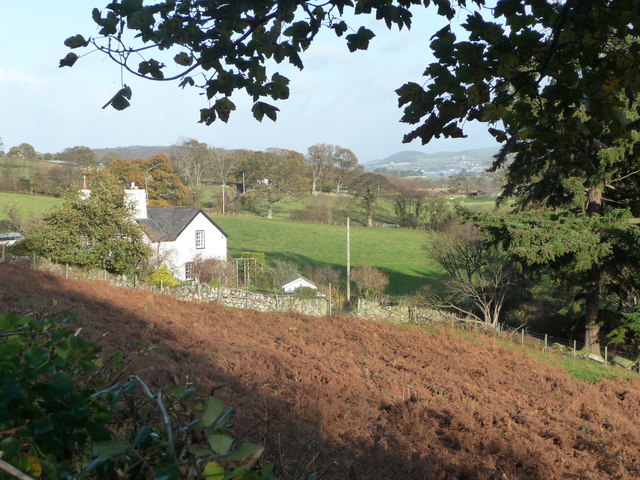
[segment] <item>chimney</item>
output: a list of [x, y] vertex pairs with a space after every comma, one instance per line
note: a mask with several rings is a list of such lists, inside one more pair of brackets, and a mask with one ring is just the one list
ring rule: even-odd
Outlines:
[[148, 219], [147, 212], [147, 207], [146, 190], [136, 187], [132, 181], [130, 189], [125, 189], [125, 198], [127, 202], [133, 207], [133, 215], [136, 220], [144, 219]]
[[86, 176], [83, 176], [83, 186], [81, 190], [80, 191], [80, 196], [82, 200], [85, 200], [90, 196], [91, 192], [89, 188], [88, 187], [88, 181]]

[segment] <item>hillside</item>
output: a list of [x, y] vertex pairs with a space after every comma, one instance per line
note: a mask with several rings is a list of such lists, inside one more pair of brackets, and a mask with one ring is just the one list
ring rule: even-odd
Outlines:
[[268, 459], [277, 463], [281, 477], [292, 480], [304, 472], [318, 471], [322, 479], [545, 479], [635, 479], [640, 477], [640, 432], [636, 426], [640, 413], [640, 380], [603, 381], [594, 385], [572, 379], [566, 372], [524, 354], [518, 347], [508, 346], [491, 337], [466, 335], [443, 327], [422, 331], [350, 318], [317, 318], [226, 309], [214, 304], [192, 304], [156, 294], [115, 288], [103, 283], [72, 281], [53, 275], [0, 265], [0, 311], [71, 307], [81, 316], [82, 334], [99, 342], [106, 356], [118, 349], [136, 361], [131, 367], [156, 388], [177, 381], [196, 385], [202, 394], [215, 393], [237, 409], [235, 430], [248, 440], [266, 444]]
[[493, 155], [497, 154], [497, 147], [491, 147], [464, 151], [428, 153], [417, 151], [407, 151], [399, 152], [383, 159], [368, 162], [365, 166], [366, 170], [371, 171], [383, 169], [390, 173], [410, 170], [415, 171], [417, 175], [436, 177], [441, 175], [446, 176], [458, 173], [464, 169], [470, 173], [481, 173], [485, 171], [486, 167], [492, 160]]

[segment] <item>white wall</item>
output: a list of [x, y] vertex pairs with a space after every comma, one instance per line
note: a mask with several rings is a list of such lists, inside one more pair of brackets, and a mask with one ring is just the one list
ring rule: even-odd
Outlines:
[[[177, 280], [185, 280], [185, 264], [193, 260], [198, 256], [202, 259], [216, 258], [223, 260], [227, 260], [227, 239], [200, 211], [198, 214], [178, 237], [175, 242], [167, 242], [153, 243], [152, 246], [154, 253], [159, 255], [160, 260], [168, 266]], [[196, 230], [205, 230], [205, 248], [198, 249], [195, 242]]]

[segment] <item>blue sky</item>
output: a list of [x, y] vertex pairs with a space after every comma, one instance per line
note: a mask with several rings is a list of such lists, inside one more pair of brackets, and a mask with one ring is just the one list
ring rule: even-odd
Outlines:
[[[428, 152], [462, 150], [496, 145], [483, 125], [469, 125], [467, 139], [439, 139], [424, 147], [418, 142], [402, 145], [402, 137], [410, 127], [399, 122], [401, 115], [394, 90], [407, 81], [424, 82], [421, 73], [432, 58], [429, 54], [429, 37], [444, 24], [432, 10], [416, 10], [412, 31], [387, 31], [385, 26], [367, 18], [351, 23], [355, 28], [368, 22], [377, 35], [366, 52], [349, 53], [345, 41], [328, 32], [323, 33], [303, 56], [304, 71], [280, 64], [276, 70], [291, 79], [289, 100], [276, 103], [280, 111], [277, 123], [266, 119], [261, 123], [254, 120], [249, 109], [250, 103], [240, 95], [232, 97], [238, 107], [227, 124], [216, 122], [208, 127], [197, 123], [200, 109], [208, 105], [196, 89], [180, 89], [177, 84], [142, 81], [125, 74], [124, 81], [133, 88], [132, 106], [121, 112], [101, 108], [120, 87], [121, 72], [117, 66], [97, 52], [80, 58], [73, 68], [58, 68], [58, 61], [69, 51], [63, 44], [64, 39], [77, 33], [89, 36], [97, 32], [90, 13], [93, 7], [103, 8], [107, 0], [25, 0], [18, 2], [0, 2], [0, 51], [3, 61], [0, 65], [0, 134], [5, 150], [25, 141], [41, 152], [55, 152], [77, 145], [99, 148], [133, 145], [170, 145], [186, 138], [195, 138], [214, 147], [260, 149], [271, 147], [288, 148], [303, 152], [314, 143], [330, 143], [352, 149], [362, 162], [380, 159], [402, 150], [416, 150]], [[83, 54], [90, 49], [76, 51]]]

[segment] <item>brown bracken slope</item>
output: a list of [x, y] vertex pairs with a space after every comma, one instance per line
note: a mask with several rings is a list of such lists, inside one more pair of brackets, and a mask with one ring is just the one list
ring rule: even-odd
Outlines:
[[157, 388], [176, 382], [193, 384], [204, 394], [213, 393], [237, 409], [235, 432], [246, 440], [265, 444], [267, 460], [274, 461], [282, 478], [293, 479], [297, 474], [318, 471], [323, 479], [640, 479], [640, 380], [603, 381], [594, 385], [571, 379], [567, 373], [524, 356], [517, 348], [502, 347], [495, 339], [482, 336], [472, 343], [445, 327], [431, 335], [415, 330], [345, 317], [323, 318], [227, 309], [218, 305], [190, 303], [156, 294], [113, 287], [105, 283], [69, 280], [49, 274], [0, 265], [0, 310], [39, 310], [57, 299], [58, 307], [70, 306], [82, 316], [83, 334], [101, 343], [105, 357], [117, 349], [135, 360], [135, 371]]

